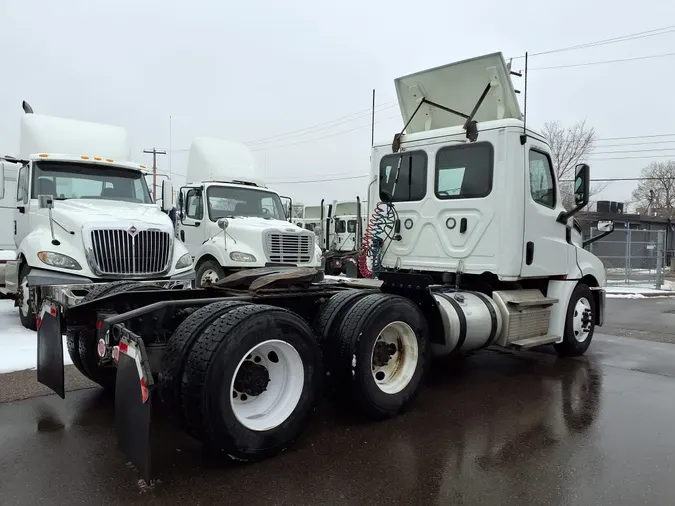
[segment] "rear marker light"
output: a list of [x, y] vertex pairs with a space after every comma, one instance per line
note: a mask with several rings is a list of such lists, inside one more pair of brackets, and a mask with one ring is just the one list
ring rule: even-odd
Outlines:
[[113, 359], [116, 363], [119, 362], [119, 355], [120, 349], [119, 351], [119, 346], [114, 346], [112, 350], [112, 355]]
[[103, 322], [99, 320], [98, 322], [97, 320], [96, 327], [97, 329], [101, 329], [103, 325]]
[[100, 358], [104, 358], [106, 353], [106, 345], [104, 339], [100, 339], [98, 342], [98, 346], [97, 348], [98, 354]]

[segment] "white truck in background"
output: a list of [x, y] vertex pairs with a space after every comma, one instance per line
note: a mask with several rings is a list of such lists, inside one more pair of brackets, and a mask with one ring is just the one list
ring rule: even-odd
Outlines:
[[202, 137], [194, 139], [190, 149], [185, 186], [179, 190], [179, 235], [193, 258], [198, 286], [211, 284], [238, 270], [260, 267], [285, 265], [301, 267], [321, 267], [321, 253], [313, 232], [293, 224], [289, 218], [292, 205], [284, 206], [279, 194], [267, 188], [257, 173], [255, 162], [248, 148], [239, 142]]
[[16, 207], [15, 202], [16, 184], [19, 165], [12, 163], [6, 163], [5, 170], [5, 180], [6, 190], [4, 195], [0, 200], [0, 290], [5, 286], [5, 272], [7, 263], [16, 260], [16, 247], [14, 243], [14, 212]]
[[324, 254], [325, 270], [326, 274], [335, 274], [345, 273], [350, 277], [359, 277], [358, 260], [364, 231], [366, 226], [367, 202], [362, 202], [358, 196], [355, 201], [334, 201], [332, 205], [332, 215], [330, 221], [329, 245]]
[[5, 156], [0, 163], [0, 194], [4, 207], [11, 201], [12, 213], [11, 224], [13, 241], [17, 252], [16, 260], [6, 264], [4, 295], [14, 295], [22, 323], [26, 328], [36, 329], [41, 300], [46, 296], [64, 298], [70, 303], [77, 302], [96, 283], [129, 280], [143, 281], [152, 280], [191, 282], [194, 278], [192, 260], [183, 244], [174, 238], [172, 222], [167, 214], [173, 203], [171, 181], [163, 181], [164, 209], [153, 203], [145, 178], [146, 166], [131, 161], [127, 131], [123, 128], [35, 114], [25, 101], [21, 122], [19, 158]]

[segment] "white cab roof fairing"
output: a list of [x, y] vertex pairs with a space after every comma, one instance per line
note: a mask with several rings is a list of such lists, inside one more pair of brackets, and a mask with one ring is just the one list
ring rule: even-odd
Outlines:
[[[304, 220], [320, 220], [321, 216], [321, 206], [320, 205], [316, 206], [305, 206], [304, 211]], [[324, 218], [328, 217], [327, 216], [327, 210], [325, 205], [324, 208]]]
[[239, 142], [205, 137], [194, 138], [190, 149], [186, 176], [187, 183], [195, 183], [205, 181], [240, 181], [255, 184], [264, 188], [264, 180], [258, 174], [255, 161], [248, 147]]
[[130, 160], [130, 147], [129, 138], [126, 130], [120, 127], [30, 113], [22, 115], [20, 130], [20, 157], [24, 160], [37, 153], [63, 153], [104, 157], [119, 160]]
[[356, 216], [358, 209], [358, 203], [355, 201], [339, 201], [335, 203], [333, 211], [333, 216]]
[[[423, 98], [466, 115], [471, 114], [487, 85], [491, 85], [490, 90], [473, 118], [478, 122], [489, 121], [509, 118], [521, 120], [522, 116], [510, 75], [503, 57], [502, 53], [494, 53], [426, 70], [395, 79], [395, 84], [399, 106], [405, 125], [409, 121]], [[467, 119], [429, 104], [423, 104], [406, 129], [407, 134], [463, 125]]]

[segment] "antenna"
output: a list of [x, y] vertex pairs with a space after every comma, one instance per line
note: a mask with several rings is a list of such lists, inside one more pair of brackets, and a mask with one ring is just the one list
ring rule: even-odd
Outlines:
[[525, 79], [524, 96], [524, 103], [523, 126], [523, 133], [520, 138], [521, 145], [525, 145], [527, 138], [526, 126], [527, 116], [527, 95], [528, 73], [528, 52], [525, 52], [525, 68], [524, 75]]
[[375, 115], [375, 89], [373, 89], [372, 92], [372, 105], [371, 126], [371, 148], [374, 144], [374, 127], [375, 121], [374, 123]]

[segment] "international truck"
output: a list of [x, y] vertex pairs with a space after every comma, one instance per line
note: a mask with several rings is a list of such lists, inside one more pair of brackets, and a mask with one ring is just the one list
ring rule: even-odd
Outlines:
[[215, 283], [240, 269], [280, 265], [303, 267], [321, 267], [321, 250], [316, 244], [314, 233], [291, 223], [290, 212], [292, 205], [284, 206], [278, 193], [266, 187], [263, 180], [257, 173], [255, 162], [248, 148], [239, 142], [203, 137], [194, 140], [190, 149], [187, 171], [187, 184], [179, 190], [179, 234], [195, 263], [197, 286]]
[[[162, 192], [167, 196], [163, 210], [153, 202], [146, 181], [147, 167], [130, 161], [128, 135], [123, 128], [37, 114], [24, 101], [20, 129], [20, 151], [18, 157], [4, 157], [0, 163], [0, 196], [10, 235], [2, 238], [3, 244], [10, 241], [17, 255], [5, 264], [5, 286], [1, 288], [3, 293], [14, 297], [23, 326], [34, 331], [37, 325], [37, 313], [45, 297], [67, 299], [73, 304], [95, 287], [99, 296], [104, 285], [122, 280], [191, 282], [194, 277], [192, 261], [182, 243], [174, 239], [171, 222], [166, 213], [173, 202], [171, 182], [164, 182]], [[79, 345], [73, 342], [71, 352], [74, 362], [81, 366]], [[81, 355], [92, 354], [83, 344]]]
[[546, 138], [526, 125], [502, 53], [495, 53], [398, 78], [394, 81], [405, 128], [390, 141], [377, 143], [372, 148], [368, 199], [370, 216], [364, 238], [362, 270], [370, 279], [328, 283], [316, 268], [274, 267], [238, 271], [203, 289], [120, 292], [71, 307], [50, 298], [44, 302], [39, 332], [38, 379], [64, 397], [61, 335], [96, 330], [101, 365], [116, 370], [115, 409], [118, 437], [123, 451], [145, 480], [151, 479], [151, 405], [163, 401], [186, 431], [210, 449], [237, 460], [254, 461], [280, 453], [302, 434], [325, 382], [329, 382], [346, 408], [377, 419], [394, 416], [411, 405], [420, 389], [432, 352], [441, 360], [491, 347], [519, 350], [552, 345], [561, 357], [583, 356], [591, 344], [596, 327], [603, 325], [605, 309], [605, 273], [602, 262], [573, 239], [573, 215], [588, 203], [590, 167], [582, 163], [575, 169], [575, 208], [565, 209]]

